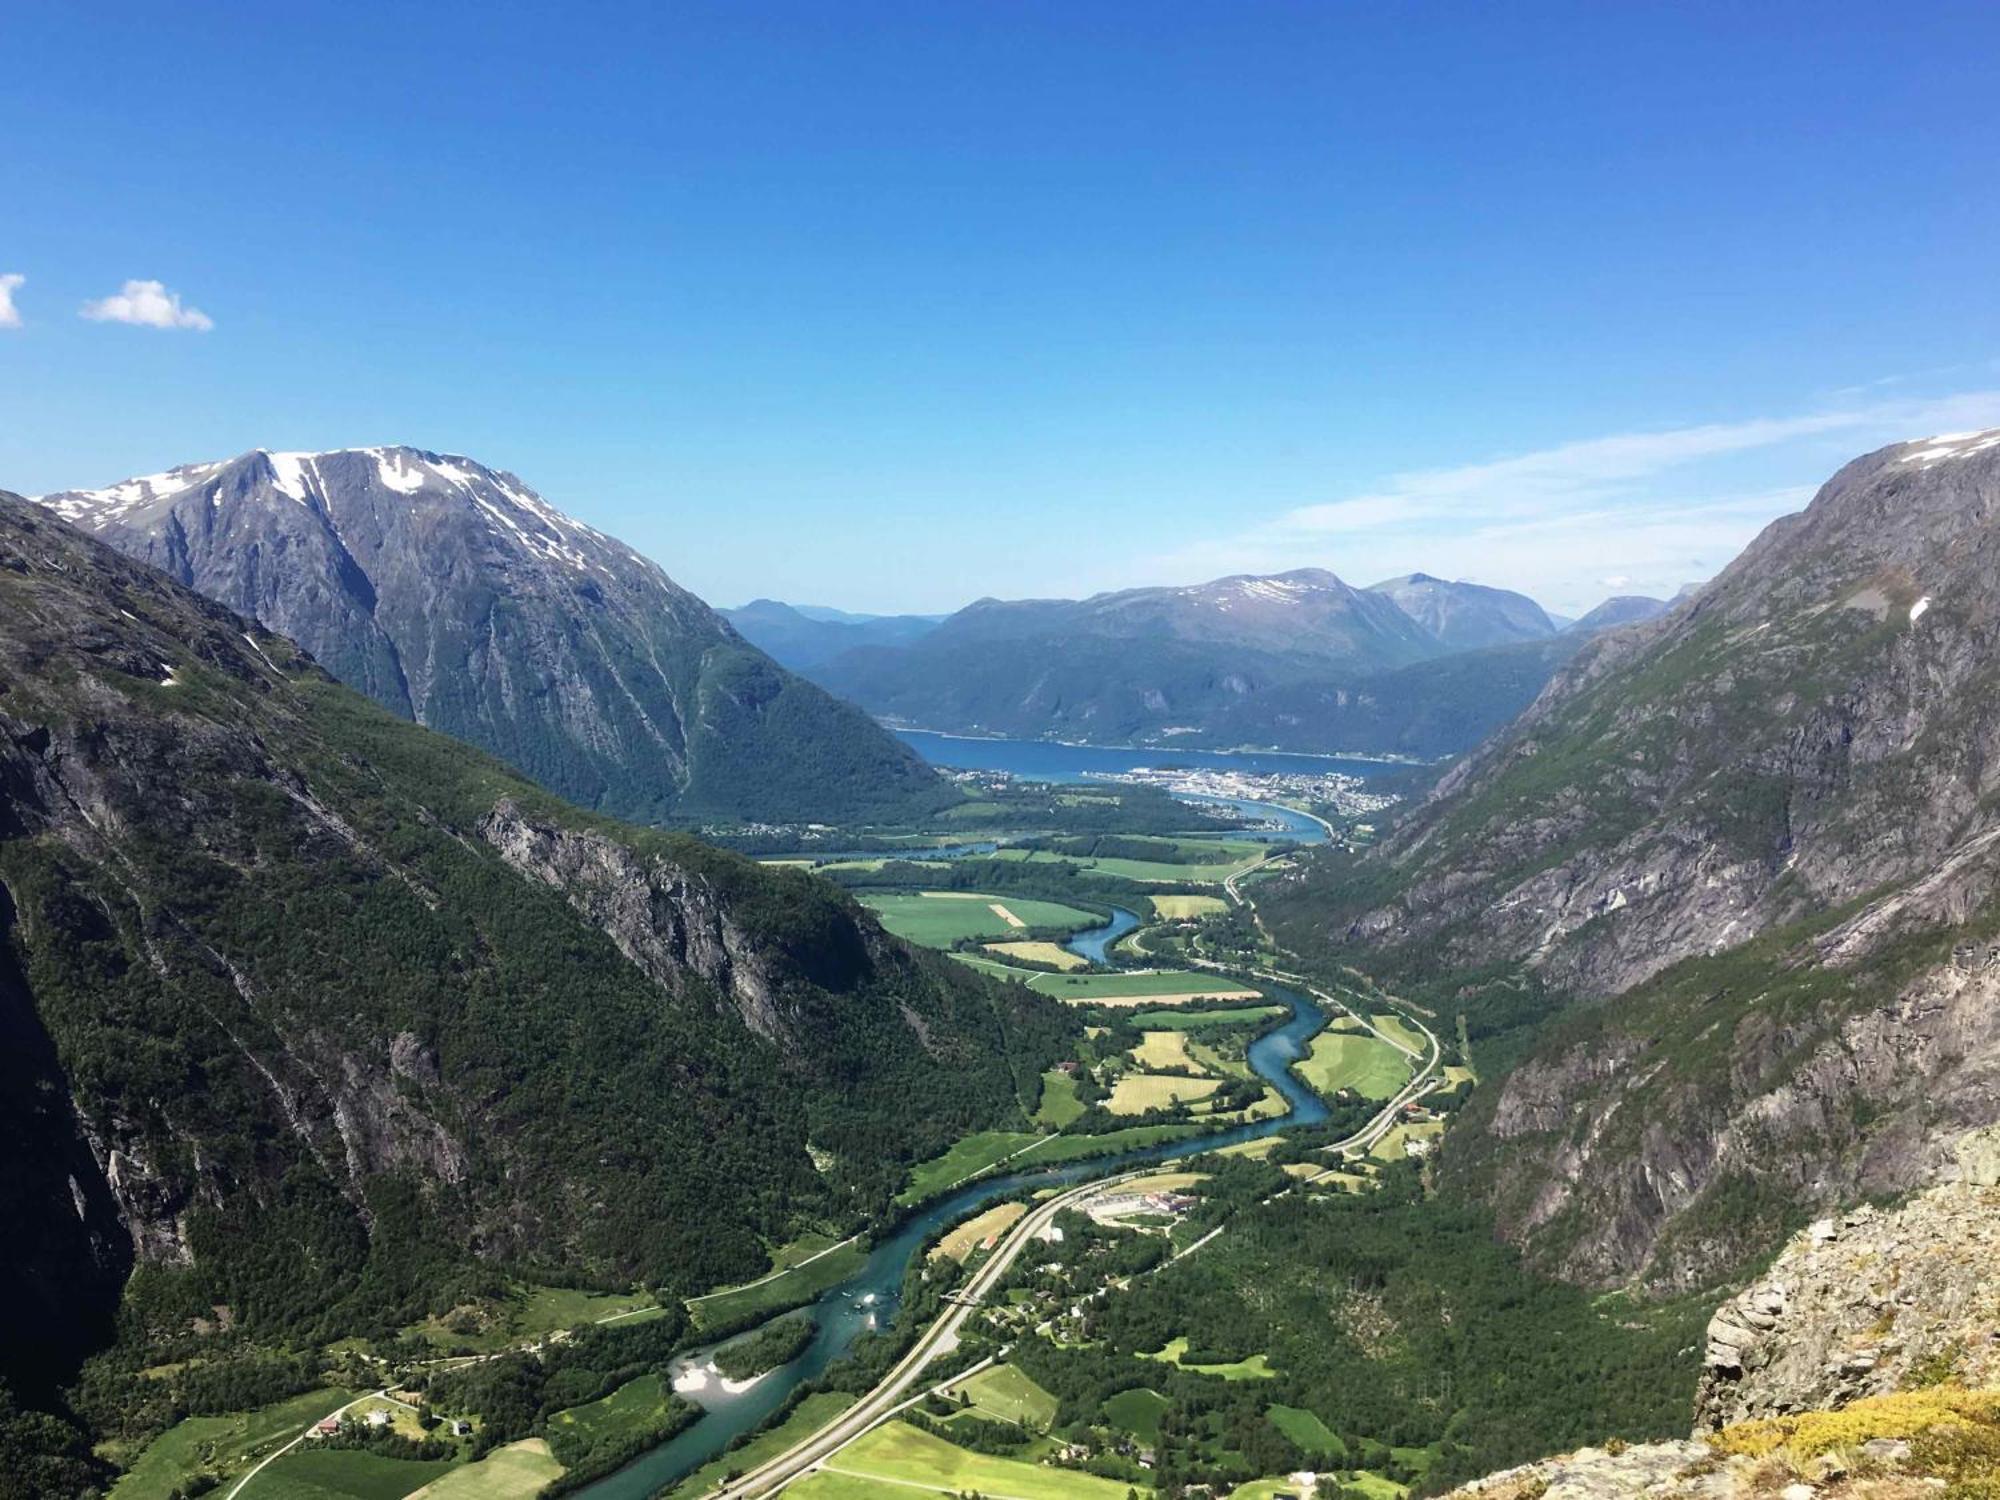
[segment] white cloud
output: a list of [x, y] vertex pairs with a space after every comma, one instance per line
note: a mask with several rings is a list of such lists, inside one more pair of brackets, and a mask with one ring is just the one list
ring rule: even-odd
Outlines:
[[189, 329], [206, 332], [214, 327], [213, 320], [199, 309], [183, 306], [179, 294], [169, 291], [160, 280], [126, 280], [119, 293], [83, 304], [80, 315], [92, 321], [113, 322], [164, 329]]
[[1795, 415], [1609, 435], [1464, 465], [1406, 471], [1363, 493], [1290, 509], [1233, 535], [1214, 537], [1153, 557], [1132, 556], [1123, 569], [1134, 584], [1323, 565], [1360, 585], [1415, 569], [1523, 590], [1554, 608], [1588, 609], [1609, 589], [1669, 595], [1686, 582], [1719, 572], [1771, 519], [1802, 507], [1838, 462], [1877, 446], [1939, 432], [2000, 426], [2000, 390], [1980, 390], [1942, 398], [1881, 400]]
[[25, 275], [18, 273], [0, 274], [0, 328], [18, 328], [22, 326], [21, 316], [13, 301], [13, 293], [26, 282]]

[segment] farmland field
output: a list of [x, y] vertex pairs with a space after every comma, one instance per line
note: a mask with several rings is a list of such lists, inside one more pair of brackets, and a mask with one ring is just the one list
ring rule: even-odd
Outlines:
[[761, 1280], [688, 1300], [688, 1307], [697, 1327], [714, 1327], [736, 1321], [758, 1310], [780, 1311], [802, 1303], [858, 1268], [867, 1253], [857, 1244], [846, 1244], [814, 1260]]
[[1149, 1388], [1139, 1387], [1121, 1391], [1106, 1399], [1100, 1408], [1106, 1424], [1130, 1433], [1142, 1443], [1150, 1446], [1158, 1444], [1162, 1417], [1171, 1405], [1165, 1396]]
[[430, 1318], [407, 1329], [444, 1350], [469, 1349], [483, 1354], [510, 1347], [543, 1334], [656, 1306], [653, 1298], [645, 1293], [607, 1294], [517, 1282], [500, 1303], [490, 1305], [490, 1315], [483, 1318], [483, 1325], [468, 1332], [457, 1331], [445, 1318]]
[[304, 1446], [278, 1459], [259, 1474], [245, 1492], [261, 1500], [401, 1500], [444, 1476], [454, 1465], [452, 1460], [416, 1461], [389, 1458], [361, 1450], [345, 1449], [327, 1450]]
[[1263, 999], [1260, 992], [1245, 988], [1240, 980], [1199, 973], [1172, 970], [1147, 973], [1114, 973], [1073, 976], [1035, 975], [1029, 987], [1058, 999], [1103, 1004], [1158, 1002], [1171, 998]]
[[1381, 1039], [1368, 1034], [1324, 1031], [1314, 1038], [1307, 1056], [1294, 1064], [1295, 1071], [1315, 1090], [1328, 1096], [1345, 1087], [1366, 1098], [1380, 1100], [1392, 1098], [1410, 1077], [1410, 1060]]
[[1181, 1101], [1205, 1098], [1220, 1086], [1220, 1080], [1212, 1078], [1194, 1078], [1161, 1074], [1132, 1073], [1120, 1076], [1103, 1107], [1113, 1115], [1137, 1115]]
[[1346, 1457], [1345, 1443], [1313, 1412], [1300, 1408], [1273, 1404], [1266, 1411], [1267, 1418], [1284, 1436], [1305, 1452], [1319, 1456]]
[[1070, 970], [1089, 967], [1089, 960], [1056, 943], [1047, 941], [1011, 941], [990, 943], [984, 945], [989, 952], [1008, 958], [1047, 964], [1059, 969]]
[[185, 1418], [149, 1443], [111, 1490], [114, 1500], [165, 1500], [207, 1466], [229, 1477], [240, 1473], [262, 1456], [298, 1436], [303, 1429], [354, 1398], [355, 1392], [324, 1388], [249, 1412]]
[[978, 1409], [1002, 1420], [1039, 1431], [1045, 1431], [1053, 1423], [1059, 1402], [1015, 1365], [1001, 1364], [990, 1367], [955, 1388]]
[[1038, 1136], [1024, 1132], [982, 1131], [959, 1139], [941, 1156], [913, 1167], [909, 1184], [897, 1198], [897, 1203], [910, 1204], [925, 1198], [981, 1171], [1037, 1140]]
[[627, 1382], [608, 1395], [594, 1402], [560, 1411], [549, 1419], [550, 1430], [560, 1428], [577, 1430], [594, 1442], [656, 1431], [669, 1414], [671, 1394], [658, 1373], [649, 1373]]
[[1235, 1381], [1240, 1380], [1274, 1378], [1277, 1373], [1269, 1364], [1267, 1356], [1261, 1351], [1243, 1360], [1223, 1364], [1201, 1365], [1187, 1363], [1184, 1358], [1188, 1349], [1188, 1340], [1184, 1337], [1176, 1337], [1162, 1350], [1142, 1357], [1170, 1364], [1193, 1373]]
[[534, 1500], [546, 1485], [559, 1476], [563, 1468], [551, 1456], [546, 1442], [540, 1439], [523, 1439], [495, 1450], [477, 1463], [460, 1467], [416, 1493], [423, 1500]]
[[1213, 849], [1215, 858], [1209, 862], [1194, 864], [1112, 857], [1106, 858], [1072, 856], [1018, 848], [1001, 848], [992, 858], [1043, 863], [1068, 863], [1080, 868], [1142, 882], [1165, 884], [1219, 884], [1229, 877], [1247, 870], [1266, 857], [1264, 845], [1200, 841], [1205, 849]]
[[1400, 1042], [1411, 1050], [1420, 1054], [1426, 1051], [1428, 1045], [1423, 1036], [1402, 1017], [1392, 1012], [1373, 1013], [1370, 1018], [1377, 1028], [1393, 1040]]
[[1286, 1014], [1284, 1007], [1274, 1005], [1233, 1007], [1225, 1009], [1185, 1011], [1163, 1010], [1139, 1012], [1127, 1018], [1134, 1027], [1143, 1030], [1169, 1030], [1190, 1031], [1258, 1024]]
[[1142, 1069], [1167, 1069], [1179, 1067], [1201, 1072], [1198, 1062], [1189, 1054], [1187, 1034], [1177, 1030], [1150, 1030], [1143, 1034], [1139, 1045], [1132, 1049], [1131, 1055]]
[[868, 1433], [832, 1457], [827, 1468], [788, 1488], [787, 1494], [802, 1500], [881, 1500], [885, 1485], [926, 1488], [953, 1495], [968, 1491], [1011, 1496], [1023, 1500], [1125, 1500], [1129, 1485], [1087, 1474], [1004, 1457], [976, 1454], [900, 1422], [891, 1422]]
[[1100, 925], [1102, 919], [1091, 912], [1049, 901], [956, 892], [924, 893], [865, 891], [856, 898], [873, 910], [890, 933], [927, 947], [946, 948], [963, 939], [1003, 939], [1026, 928], [1046, 928], [1073, 931]]
[[1002, 1202], [968, 1219], [944, 1235], [932, 1252], [933, 1257], [948, 1257], [962, 1263], [988, 1237], [1002, 1233], [1026, 1213], [1026, 1205], [1019, 1202]]
[[1221, 897], [1185, 894], [1159, 894], [1149, 898], [1160, 920], [1187, 920], [1217, 913], [1227, 909], [1227, 902]]
[[1051, 1130], [1063, 1128], [1083, 1114], [1084, 1106], [1078, 1096], [1075, 1078], [1057, 1069], [1051, 1069], [1043, 1075], [1043, 1091], [1035, 1117], [1035, 1122]]

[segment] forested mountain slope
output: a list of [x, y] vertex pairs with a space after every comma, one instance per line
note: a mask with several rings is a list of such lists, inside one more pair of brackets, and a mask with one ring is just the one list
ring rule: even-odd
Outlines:
[[1994, 815], [2000, 718], [2000, 432], [1900, 444], [1848, 464], [1803, 513], [1774, 523], [1726, 572], [1665, 616], [1590, 641], [1516, 724], [1460, 767], [1366, 860], [1291, 888], [1267, 903], [1286, 938], [1326, 959], [1357, 958], [1468, 1014], [1475, 1052], [1568, 1001], [1583, 1000], [1498, 1087], [1480, 1091], [1446, 1154], [1445, 1173], [1495, 1203], [1504, 1228], [1545, 1265], [1582, 1280], [1694, 1287], [1755, 1261], [1801, 1213], [1930, 1181], [1954, 1135], [2000, 1117], [2000, 823]]
[[570, 800], [624, 819], [647, 822], [731, 819], [852, 821], [909, 817], [949, 803], [953, 794], [912, 752], [858, 711], [778, 666], [646, 557], [556, 510], [514, 476], [460, 457], [394, 447], [315, 453], [252, 452], [226, 462], [190, 465], [102, 489], [41, 497], [56, 513], [238, 612], [297, 640], [337, 677], [395, 712], [489, 750]]
[[1062, 1008], [904, 946], [829, 883], [579, 812], [472, 748], [399, 719], [331, 680], [297, 648], [14, 496], [0, 496], [0, 1117], [7, 1123], [0, 1257], [12, 1298], [0, 1378], [46, 1386], [107, 1333], [129, 1274], [124, 1337], [182, 1339], [197, 1318], [261, 1336], [329, 1338], [439, 1310], [492, 1267], [575, 1282], [692, 1288], [762, 1269], [766, 1245], [811, 1220], [885, 1206], [908, 1161], [934, 1154], [968, 1128], [1021, 1121], [1018, 1096], [1064, 1043]]

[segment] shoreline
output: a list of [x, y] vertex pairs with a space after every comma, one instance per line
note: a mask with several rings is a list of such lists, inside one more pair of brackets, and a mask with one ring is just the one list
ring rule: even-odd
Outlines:
[[[1111, 743], [948, 731], [878, 718], [876, 722], [893, 733], [923, 734], [951, 740], [979, 743], [1058, 746], [1064, 748], [1134, 753], [1174, 753], [1175, 747], [1157, 744]], [[1184, 753], [1225, 756], [1278, 755], [1311, 760], [1348, 761], [1377, 765], [1419, 767], [1440, 764], [1454, 757], [1446, 756], [1433, 760], [1376, 752], [1319, 752], [1255, 746], [1215, 747], [1191, 745], [1184, 748]]]

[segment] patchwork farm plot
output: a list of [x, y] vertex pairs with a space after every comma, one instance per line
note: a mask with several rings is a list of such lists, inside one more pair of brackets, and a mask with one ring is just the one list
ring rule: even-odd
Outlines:
[[1327, 1030], [1314, 1038], [1307, 1056], [1294, 1065], [1295, 1070], [1315, 1091], [1328, 1096], [1347, 1088], [1367, 1099], [1390, 1100], [1411, 1076], [1411, 1062], [1408, 1056], [1371, 1033]]
[[1051, 901], [960, 892], [901, 892], [863, 891], [857, 897], [875, 913], [888, 931], [909, 941], [935, 948], [948, 948], [960, 941], [971, 939], [1007, 939], [1028, 929], [1075, 931], [1098, 925], [1102, 919], [1090, 912]]

